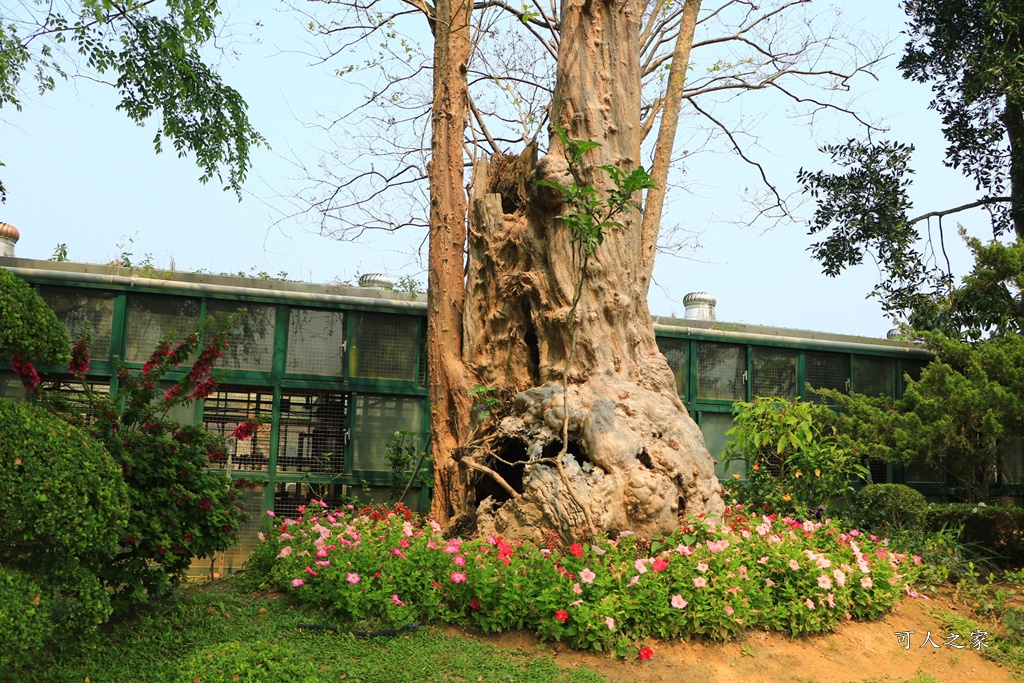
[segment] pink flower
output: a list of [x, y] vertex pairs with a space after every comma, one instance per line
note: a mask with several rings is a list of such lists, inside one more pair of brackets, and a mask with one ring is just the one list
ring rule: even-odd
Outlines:
[[266, 515], [270, 517], [276, 517], [276, 515], [274, 511], [269, 509], [266, 510]]
[[392, 554], [402, 559], [406, 559], [406, 557], [401, 551], [399, 548], [395, 548], [392, 550]]
[[305, 568], [305, 571], [309, 574], [314, 577], [318, 576], [318, 572], [310, 567], [308, 564]]
[[660, 557], [655, 559], [652, 565], [652, 569], [656, 572], [660, 572], [664, 570], [668, 567], [668, 561], [665, 559]]
[[776, 583], [772, 580], [770, 578], [766, 578], [765, 581], [767, 586], [772, 587], [776, 585]]
[[331, 564], [330, 560], [324, 560], [322, 561], [316, 561], [315, 564], [319, 566], [328, 566]]
[[611, 617], [606, 617], [605, 621], [607, 628], [611, 631], [613, 631], [615, 627], [615, 620]]
[[738, 574], [740, 578], [745, 580], [749, 580], [749, 577], [747, 567], [744, 565], [739, 567]]
[[596, 573], [588, 568], [584, 568], [579, 574], [580, 580], [584, 583], [591, 584], [596, 577]]
[[358, 573], [348, 572], [346, 578], [347, 582], [351, 584], [358, 584], [361, 579]]
[[403, 538], [400, 540], [400, 544], [401, 548], [406, 549], [409, 547], [409, 542], [407, 539]]
[[644, 559], [637, 559], [634, 563], [634, 567], [639, 574], [647, 573], [647, 568]]
[[466, 562], [465, 557], [461, 555], [456, 555], [452, 558], [453, 562], [456, 566], [465, 566]]
[[788, 564], [791, 570], [795, 571], [799, 570], [799, 564], [795, 559], [791, 559]]
[[672, 596], [671, 601], [671, 607], [678, 609], [684, 609], [688, 605], [687, 601], [683, 599], [681, 595], [677, 594]]
[[708, 564], [703, 562], [699, 562], [696, 566], [697, 570], [702, 573], [706, 573], [707, 572], [709, 568]]
[[733, 607], [732, 607], [728, 605], [724, 608], [727, 615], [731, 616], [733, 615], [735, 611]]
[[828, 603], [830, 608], [834, 608], [835, 606], [834, 595], [833, 593], [829, 593], [826, 598], [826, 600]]
[[844, 572], [839, 569], [833, 570], [833, 577], [835, 578], [837, 585], [841, 587], [845, 586], [846, 576]]
[[392, 594], [391, 598], [394, 604], [398, 606], [405, 606], [405, 603], [400, 600], [397, 594]]
[[922, 562], [922, 557], [918, 555], [914, 555], [913, 557], [913, 561], [915, 565], [920, 565]]
[[461, 572], [456, 572], [452, 571], [450, 575], [450, 579], [456, 584], [464, 582], [467, 580], [466, 574]]
[[280, 551], [277, 556], [277, 558], [283, 558], [289, 556], [292, 552], [291, 546], [284, 546]]
[[763, 556], [757, 560], [758, 563], [766, 566], [769, 560], [768, 556]]
[[815, 605], [814, 601], [809, 598], [805, 601], [805, 603], [809, 610], [813, 610], [815, 609]]
[[677, 547], [677, 551], [680, 555], [687, 556], [692, 555], [693, 551], [689, 546], [685, 545], [681, 545]]
[[457, 539], [451, 539], [447, 544], [444, 550], [445, 553], [454, 555], [454, 554], [458, 553], [462, 542]]
[[698, 577], [693, 579], [693, 584], [694, 582], [695, 587], [700, 588], [705, 587], [707, 584], [706, 580], [702, 577]]
[[640, 574], [633, 576], [627, 586], [627, 587], [635, 585], [639, 580], [640, 578]]
[[818, 577], [817, 581], [819, 588], [827, 590], [832, 588], [832, 582], [830, 578], [826, 575], [822, 575]]
[[291, 583], [293, 587], [297, 588], [303, 585], [304, 585], [305, 581], [304, 580], [300, 578], [295, 578], [297, 579], [293, 579]]
[[863, 589], [869, 589], [873, 587], [873, 583], [871, 577], [861, 577], [860, 582]]
[[583, 591], [579, 583], [575, 583], [573, 586], [572, 591], [573, 589], [574, 594], [580, 595]]

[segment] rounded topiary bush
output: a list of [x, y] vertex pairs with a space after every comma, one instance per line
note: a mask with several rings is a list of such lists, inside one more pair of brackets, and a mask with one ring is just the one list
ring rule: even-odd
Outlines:
[[99, 554], [114, 550], [124, 530], [127, 516], [128, 493], [120, 469], [101, 444], [77, 428], [36, 406], [0, 400], [0, 518], [5, 521], [0, 527], [0, 564], [38, 552], [66, 552], [71, 555]]
[[907, 486], [899, 484], [871, 484], [860, 490], [854, 500], [853, 515], [856, 523], [860, 526], [881, 535], [902, 531], [919, 531], [924, 529], [928, 504], [923, 494]]
[[216, 645], [197, 651], [188, 659], [180, 678], [182, 682], [202, 681], [202, 683], [318, 683], [322, 680], [319, 676], [315, 667], [295, 652], [276, 644], [262, 643], [231, 642]]
[[29, 284], [6, 269], [0, 267], [0, 362], [6, 362], [12, 354], [42, 365], [64, 365], [69, 359], [68, 336], [55, 314], [40, 296]]

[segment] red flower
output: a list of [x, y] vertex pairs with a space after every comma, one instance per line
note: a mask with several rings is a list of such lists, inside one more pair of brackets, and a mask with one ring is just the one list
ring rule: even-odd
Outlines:
[[231, 434], [231, 436], [244, 441], [254, 435], [258, 427], [258, 423], [252, 419], [248, 419], [238, 424]]
[[478, 604], [477, 597], [474, 597], [471, 602], [470, 604], [470, 608], [475, 610], [479, 610], [480, 609], [480, 605]]
[[565, 623], [569, 617], [569, 614], [564, 610], [558, 610], [555, 612], [554, 619], [562, 623]]
[[79, 377], [88, 372], [90, 365], [90, 357], [88, 344], [88, 340], [84, 338], [79, 338], [75, 343], [71, 352], [71, 360], [68, 366], [68, 371]]
[[668, 560], [660, 557], [655, 559], [652, 565], [653, 571], [658, 572], [665, 570], [668, 566]]
[[10, 356], [10, 363], [12, 368], [22, 381], [23, 385], [30, 393], [34, 393], [41, 380], [40, 376], [32, 363], [18, 354]]
[[579, 558], [583, 556], [583, 546], [579, 543], [573, 543], [570, 548], [570, 554], [575, 557]]
[[651, 659], [653, 655], [653, 650], [649, 647], [645, 646], [640, 649], [639, 653], [639, 657], [641, 661], [645, 661]]

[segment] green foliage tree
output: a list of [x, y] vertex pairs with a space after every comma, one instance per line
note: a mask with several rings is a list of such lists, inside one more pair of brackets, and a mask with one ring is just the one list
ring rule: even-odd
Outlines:
[[12, 357], [50, 366], [60, 366], [66, 364], [70, 358], [68, 348], [67, 335], [57, 317], [40, 296], [24, 281], [6, 269], [0, 268], [0, 359], [6, 360]]
[[[896, 143], [854, 141], [822, 148], [841, 169], [838, 173], [799, 171], [798, 180], [818, 205], [809, 232], [825, 236], [810, 249], [831, 277], [871, 254], [884, 272], [875, 291], [887, 311], [907, 317], [916, 328], [939, 329], [977, 339], [983, 334], [1020, 330], [1024, 316], [1021, 281], [1024, 229], [1024, 46], [1024, 6], [1012, 2], [911, 0], [906, 3], [909, 42], [899, 65], [905, 78], [932, 85], [932, 107], [940, 114], [947, 145], [945, 163], [975, 181], [980, 197], [975, 201], [910, 217], [908, 193], [913, 172], [909, 162], [913, 147]], [[945, 254], [942, 217], [981, 206], [989, 210], [994, 238], [1009, 237], [1007, 242], [967, 241], [976, 258], [975, 271], [965, 280], [963, 293], [956, 288], [948, 263], [926, 255]], [[940, 245], [922, 245], [916, 224], [938, 218]]]
[[852, 490], [850, 481], [864, 478], [867, 472], [855, 455], [840, 445], [826, 416], [832, 412], [827, 407], [773, 397], [760, 397], [749, 403], [737, 402], [734, 406], [735, 425], [727, 434], [731, 439], [725, 451], [727, 472], [730, 463], [738, 461], [747, 463], [747, 479], [734, 485], [731, 490], [741, 502], [767, 506], [774, 512], [807, 516], [813, 509], [831, 506], [836, 499], [844, 497]]
[[[157, 114], [161, 121], [153, 140], [156, 151], [161, 152], [164, 139], [169, 140], [180, 157], [194, 153], [204, 183], [226, 171], [225, 187], [238, 193], [250, 166], [250, 148], [265, 142], [249, 123], [245, 102], [237, 91], [223, 83], [219, 75], [202, 57], [202, 49], [214, 38], [221, 7], [216, 0], [175, 0], [162, 4], [132, 0], [122, 3], [105, 0], [64, 0], [50, 3], [17, 3], [0, 8], [0, 110], [5, 106], [20, 110], [25, 86], [23, 80], [32, 79], [39, 94], [55, 89], [57, 81], [82, 70], [97, 78], [112, 74], [121, 100], [117, 108], [140, 125]], [[0, 201], [6, 196], [0, 183]]]
[[954, 485], [953, 494], [970, 502], [989, 501], [991, 485], [996, 481], [1005, 435], [1024, 429], [1024, 339], [1017, 335], [994, 338], [981, 343], [963, 342], [933, 333], [929, 338], [941, 358], [924, 369], [918, 382], [906, 377], [907, 386], [902, 399], [872, 398], [857, 394], [846, 395], [830, 390], [819, 390], [822, 396], [843, 409], [844, 415], [835, 417], [840, 443], [850, 450], [890, 462], [903, 464], [924, 463], [940, 468]]

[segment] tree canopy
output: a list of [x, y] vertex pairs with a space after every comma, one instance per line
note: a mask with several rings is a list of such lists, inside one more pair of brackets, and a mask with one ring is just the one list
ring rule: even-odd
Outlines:
[[[0, 7], [0, 108], [21, 110], [22, 102], [33, 90], [40, 95], [56, 88], [59, 81], [79, 77], [102, 81], [116, 89], [121, 98], [117, 108], [138, 124], [160, 117], [153, 143], [159, 153], [167, 140], [180, 156], [193, 155], [201, 171], [201, 183], [215, 178], [237, 194], [250, 166], [250, 148], [265, 143], [249, 122], [246, 105], [240, 94], [225, 83], [203, 56], [203, 48], [215, 37], [220, 9], [217, 0], [171, 0], [163, 4], [148, 0], [117, 2], [110, 0], [65, 0], [47, 3], [17, 3]], [[5, 189], [0, 182], [0, 199], [6, 199]]]

